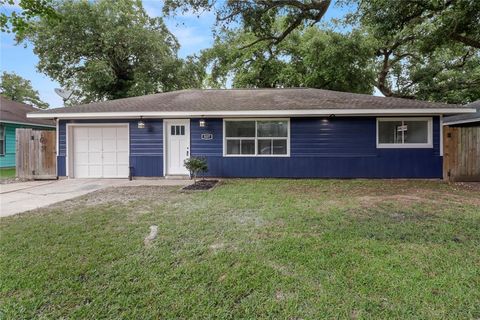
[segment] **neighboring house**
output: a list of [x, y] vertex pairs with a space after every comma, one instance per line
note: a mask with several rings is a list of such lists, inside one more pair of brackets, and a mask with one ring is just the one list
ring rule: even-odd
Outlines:
[[316, 89], [290, 89], [185, 90], [95, 103], [71, 107], [41, 111], [28, 115], [33, 119], [58, 119], [58, 172], [60, 176], [77, 177], [126, 177], [130, 174], [139, 177], [155, 177], [188, 174], [182, 162], [190, 156], [206, 157], [209, 168], [208, 175], [220, 177], [365, 178], [442, 178], [441, 120], [443, 115], [471, 112], [475, 110], [463, 106], [331, 91]]
[[26, 114], [32, 112], [38, 111], [38, 109], [26, 104], [10, 100], [0, 95], [0, 168], [15, 167], [16, 147], [16, 129], [19, 128], [47, 129], [51, 130], [55, 128], [55, 121], [44, 119], [35, 119], [27, 118]]
[[477, 109], [475, 113], [457, 115], [445, 117], [443, 124], [445, 127], [444, 147], [445, 151], [444, 164], [444, 179], [452, 181], [480, 181], [480, 100], [465, 106]]

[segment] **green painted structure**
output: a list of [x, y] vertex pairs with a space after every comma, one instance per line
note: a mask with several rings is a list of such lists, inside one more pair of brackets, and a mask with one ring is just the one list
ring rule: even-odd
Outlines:
[[16, 149], [16, 128], [29, 128], [41, 130], [55, 130], [55, 122], [50, 120], [34, 119], [27, 118], [27, 113], [37, 111], [37, 109], [29, 105], [18, 102], [12, 101], [0, 95], [0, 168], [8, 168], [15, 167]]

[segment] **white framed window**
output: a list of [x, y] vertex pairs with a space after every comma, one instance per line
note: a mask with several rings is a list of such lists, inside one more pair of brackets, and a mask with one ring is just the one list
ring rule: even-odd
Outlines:
[[4, 156], [5, 154], [5, 127], [2, 125], [0, 125], [0, 156]]
[[433, 122], [431, 117], [393, 118], [377, 118], [376, 135], [377, 148], [433, 148], [433, 134], [432, 125]]
[[290, 123], [289, 119], [224, 119], [224, 128], [223, 132], [224, 138], [223, 152], [224, 156], [256, 156], [275, 157], [290, 156]]

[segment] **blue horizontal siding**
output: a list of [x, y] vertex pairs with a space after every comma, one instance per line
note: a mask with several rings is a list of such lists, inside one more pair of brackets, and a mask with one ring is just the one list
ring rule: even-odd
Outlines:
[[129, 123], [130, 153], [130, 167], [134, 176], [154, 177], [163, 176], [163, 121], [159, 119], [152, 120], [148, 119], [144, 119], [145, 124], [145, 128], [141, 129], [138, 128], [138, 119], [122, 120], [80, 120], [60, 121], [59, 126], [59, 154], [57, 157], [57, 168], [59, 176], [66, 176], [66, 157], [67, 153], [66, 134], [66, 123], [90, 123], [94, 124], [107, 123]]
[[[417, 149], [376, 149], [376, 117], [338, 117], [334, 118], [290, 118], [290, 157], [223, 157], [223, 119], [206, 119], [207, 128], [200, 128], [198, 119], [191, 119], [191, 146], [192, 156], [206, 157], [209, 167], [207, 176], [230, 177], [280, 177], [303, 178], [309, 177], [330, 178], [440, 178], [442, 174], [442, 158], [440, 154], [440, 133], [439, 118], [434, 116], [433, 127], [433, 148]], [[213, 133], [213, 140], [200, 140], [201, 133]]]
[[[203, 129], [199, 125], [199, 119], [191, 119], [191, 156], [206, 157], [209, 167], [208, 176], [227, 177], [279, 177], [302, 178], [312, 177], [327, 178], [442, 178], [442, 158], [440, 154], [440, 130], [439, 117], [434, 117], [433, 126], [433, 148], [411, 149], [376, 149], [376, 117], [354, 117], [312, 118], [292, 118], [290, 122], [290, 157], [223, 157], [223, 119], [206, 119], [207, 126]], [[147, 125], [145, 129], [137, 129], [137, 120], [121, 120], [75, 121], [79, 123], [101, 123], [130, 122], [130, 164], [134, 176], [163, 176], [163, 121], [159, 119], [145, 121]], [[66, 149], [65, 128], [65, 121], [60, 121], [60, 130], [58, 166], [59, 175], [64, 174]], [[205, 132], [213, 135], [213, 140], [202, 140], [201, 136]]]

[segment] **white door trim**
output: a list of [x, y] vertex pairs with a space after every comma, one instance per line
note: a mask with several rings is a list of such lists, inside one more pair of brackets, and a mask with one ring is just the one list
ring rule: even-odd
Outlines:
[[185, 134], [187, 142], [188, 150], [188, 154], [187, 158], [191, 156], [190, 125], [190, 119], [163, 119], [163, 175], [166, 176], [170, 174], [168, 171], [168, 139], [170, 135], [167, 129], [169, 124], [175, 123], [176, 124], [185, 125]]
[[[66, 165], [66, 176], [69, 178], [74, 178], [74, 173], [72, 169], [73, 167], [73, 135], [73, 128], [76, 127], [127, 127], [128, 143], [128, 154], [129, 168], [130, 166], [130, 132], [129, 123], [66, 123], [66, 160], [65, 158]], [[58, 139], [58, 144], [60, 143]]]

